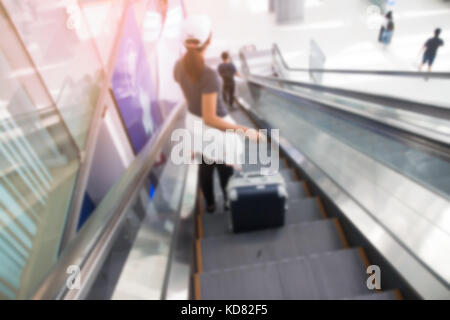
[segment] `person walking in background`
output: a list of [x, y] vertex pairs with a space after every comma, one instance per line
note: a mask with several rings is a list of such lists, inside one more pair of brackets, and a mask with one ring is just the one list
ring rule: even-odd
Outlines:
[[386, 20], [385, 24], [381, 26], [379, 38], [379, 41], [385, 45], [386, 47], [389, 43], [390, 44], [395, 26], [393, 20], [393, 15], [392, 11], [389, 11], [385, 16]]
[[234, 100], [235, 85], [234, 76], [240, 76], [234, 64], [230, 61], [230, 57], [228, 52], [222, 52], [221, 57], [223, 62], [218, 66], [218, 71], [223, 81], [223, 87], [222, 91], [223, 97], [224, 102], [228, 104], [232, 109]]
[[420, 72], [424, 64], [428, 64], [428, 71], [430, 72], [437, 53], [437, 51], [439, 47], [444, 45], [443, 41], [439, 36], [441, 32], [441, 28], [437, 28], [434, 32], [434, 37], [428, 39], [422, 48], [423, 54], [422, 62], [419, 67]]

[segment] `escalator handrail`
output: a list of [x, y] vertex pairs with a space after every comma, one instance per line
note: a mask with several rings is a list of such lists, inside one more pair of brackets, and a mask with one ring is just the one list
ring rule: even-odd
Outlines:
[[[359, 116], [376, 121], [388, 126], [396, 128], [418, 137], [423, 138], [434, 143], [438, 143], [433, 147], [439, 149], [441, 148], [437, 148], [438, 144], [443, 144], [445, 151], [450, 143], [448, 134], [439, 130], [435, 132], [430, 132], [423, 128], [419, 128], [408, 123], [404, 123], [400, 120], [396, 119], [390, 119], [383, 116], [377, 116], [372, 113], [359, 110], [353, 110], [350, 108], [345, 108], [347, 112], [353, 113]], [[242, 49], [239, 54], [242, 70], [247, 82], [272, 89], [273, 90], [295, 96], [312, 101], [319, 102], [314, 98], [308, 97], [296, 91], [269, 84], [260, 79], [265, 77], [252, 74], [249, 66], [245, 52]], [[328, 106], [342, 111], [342, 107], [338, 107], [332, 103], [320, 101]], [[428, 116], [416, 113], [416, 117], [422, 117], [422, 120], [429, 120], [430, 116]], [[397, 113], [408, 112], [399, 110]], [[280, 81], [279, 78], [272, 78], [278, 81]]]
[[[340, 106], [328, 101], [322, 101], [318, 98], [314, 97], [310, 97], [293, 90], [276, 86], [260, 80], [252, 75], [247, 75], [246, 81], [272, 90], [311, 101], [315, 102], [322, 103], [332, 108], [343, 112], [347, 112], [370, 120], [375, 121], [387, 126], [395, 128], [408, 133], [414, 136], [424, 138], [434, 143], [440, 144], [441, 144], [446, 151], [450, 143], [450, 138], [448, 134], [436, 128], [436, 130], [432, 132], [416, 126], [410, 123], [401, 120], [394, 117], [388, 118], [385, 116], [363, 110], [359, 110], [349, 107]], [[416, 117], [420, 117], [422, 121], [429, 121], [429, 116], [418, 114], [416, 114]], [[397, 110], [396, 113], [401, 113], [406, 111]]]
[[347, 74], [360, 75], [388, 76], [410, 77], [427, 78], [450, 79], [450, 72], [430, 72], [408, 71], [386, 70], [372, 70], [350, 69], [330, 69], [308, 68], [295, 68], [288, 65], [278, 45], [275, 42], [272, 47], [272, 56], [274, 57], [279, 56], [283, 66], [286, 70], [294, 72], [321, 73]]
[[[64, 250], [56, 263], [41, 283], [31, 298], [39, 300], [60, 299], [79, 299], [86, 296], [98, 272], [103, 261], [106, 257], [121, 223], [126, 215], [129, 207], [153, 165], [158, 159], [160, 151], [168, 139], [184, 107], [184, 102], [178, 104], [166, 119], [158, 133], [151, 139], [133, 161], [119, 180], [111, 189], [100, 204], [87, 221], [77, 235]], [[69, 277], [68, 268], [73, 265], [78, 266], [81, 277], [81, 289], [68, 289], [67, 282]], [[119, 197], [111, 197], [118, 191], [123, 191]]]
[[[448, 119], [450, 119], [450, 107], [446, 107], [440, 105], [422, 102], [418, 102], [392, 96], [368, 93], [360, 91], [354, 90], [346, 89], [318, 84], [309, 83], [296, 80], [285, 79], [276, 77], [265, 76], [252, 74], [251, 77], [261, 79], [267, 81], [276, 82], [295, 86], [302, 87], [313, 90], [332, 93], [344, 96], [358, 95], [364, 98], [375, 98], [388, 103], [392, 101], [402, 102], [419, 106], [424, 109], [431, 109], [439, 113], [438, 117]], [[428, 114], [425, 111], [424, 114]]]

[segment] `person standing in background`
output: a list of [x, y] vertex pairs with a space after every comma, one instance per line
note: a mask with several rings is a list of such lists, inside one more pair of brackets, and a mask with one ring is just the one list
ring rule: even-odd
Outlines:
[[393, 15], [392, 11], [389, 11], [385, 16], [386, 20], [385, 24], [381, 26], [379, 39], [381, 43], [383, 43], [386, 47], [389, 43], [390, 44], [395, 26], [393, 20]]
[[223, 82], [223, 87], [222, 91], [223, 97], [224, 102], [228, 104], [233, 109], [235, 86], [234, 76], [240, 76], [234, 64], [230, 61], [230, 57], [228, 52], [222, 52], [221, 57], [223, 62], [218, 66], [218, 72], [222, 78]]
[[437, 53], [437, 51], [439, 47], [444, 45], [443, 41], [439, 36], [441, 32], [441, 28], [437, 28], [434, 32], [434, 37], [428, 39], [424, 45], [422, 49], [423, 52], [424, 50], [422, 62], [419, 67], [420, 72], [424, 64], [428, 64], [428, 71], [430, 72]]

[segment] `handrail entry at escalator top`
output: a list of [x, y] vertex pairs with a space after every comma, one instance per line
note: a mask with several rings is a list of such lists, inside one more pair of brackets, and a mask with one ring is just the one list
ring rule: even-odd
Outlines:
[[429, 78], [450, 79], [450, 72], [428, 72], [410, 71], [388, 70], [372, 70], [350, 69], [329, 69], [307, 68], [295, 68], [288, 65], [280, 49], [275, 42], [272, 47], [272, 55], [278, 55], [280, 58], [284, 68], [289, 71], [296, 72], [309, 72], [326, 73], [349, 74], [369, 75], [382, 76], [389, 76], [412, 77]]
[[302, 87], [312, 90], [326, 92], [339, 95], [350, 96], [358, 95], [364, 98], [372, 99], [376, 98], [387, 102], [392, 101], [408, 103], [408, 110], [411, 111], [411, 104], [428, 109], [426, 115], [432, 109], [435, 114], [434, 117], [442, 118], [450, 120], [450, 106], [441, 105], [431, 102], [420, 102], [397, 97], [389, 95], [383, 95], [375, 93], [369, 93], [361, 91], [340, 88], [338, 87], [320, 84], [303, 82], [303, 81], [287, 79], [253, 74], [249, 77], [261, 79], [265, 81], [277, 82], [295, 86]]

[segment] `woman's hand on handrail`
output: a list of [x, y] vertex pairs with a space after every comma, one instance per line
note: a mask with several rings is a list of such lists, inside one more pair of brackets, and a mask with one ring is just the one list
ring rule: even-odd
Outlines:
[[267, 137], [265, 135], [258, 131], [252, 128], [246, 128], [244, 136], [247, 137], [250, 141], [255, 142], [267, 141]]

